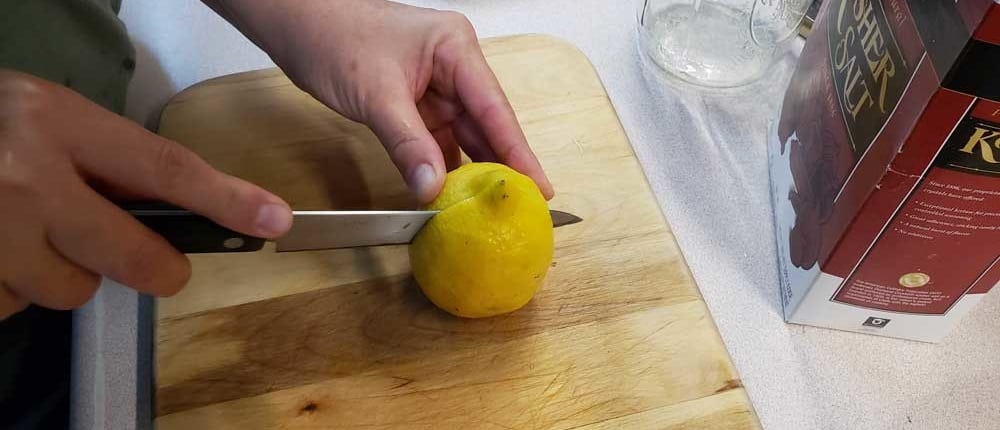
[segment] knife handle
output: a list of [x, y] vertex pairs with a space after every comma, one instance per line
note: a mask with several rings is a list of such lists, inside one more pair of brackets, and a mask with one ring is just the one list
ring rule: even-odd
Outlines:
[[262, 248], [266, 240], [236, 232], [221, 226], [207, 218], [184, 209], [164, 203], [152, 202], [122, 204], [118, 205], [147, 227], [160, 235], [181, 253], [219, 253], [252, 252]]

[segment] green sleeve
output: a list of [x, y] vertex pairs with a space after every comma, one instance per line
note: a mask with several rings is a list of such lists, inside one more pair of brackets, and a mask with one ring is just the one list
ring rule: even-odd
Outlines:
[[0, 68], [13, 69], [40, 77], [69, 87], [95, 102], [114, 112], [120, 113], [124, 110], [126, 88], [135, 68], [135, 52], [124, 25], [116, 16], [122, 0], [0, 0]]

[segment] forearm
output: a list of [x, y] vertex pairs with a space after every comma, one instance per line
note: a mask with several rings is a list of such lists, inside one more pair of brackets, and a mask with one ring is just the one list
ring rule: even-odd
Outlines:
[[[261, 33], [267, 33], [271, 30], [261, 29], [260, 27], [267, 24], [267, 20], [262, 20], [261, 15], [269, 8], [274, 8], [272, 0], [253, 0], [232, 2], [225, 0], [201, 0], [205, 4], [230, 23], [260, 48], [269, 52], [273, 47], [269, 45], [266, 37], [262, 37]], [[288, 13], [287, 9], [273, 12], [277, 14]]]
[[299, 0], [295, 1], [277, 0], [201, 0], [205, 4], [230, 23], [259, 47], [274, 57], [283, 55], [284, 48], [280, 41], [286, 38], [282, 33], [287, 29], [295, 30], [303, 19], [320, 19], [334, 25], [340, 14], [333, 13], [336, 8], [347, 11], [353, 8], [346, 5], [354, 0]]

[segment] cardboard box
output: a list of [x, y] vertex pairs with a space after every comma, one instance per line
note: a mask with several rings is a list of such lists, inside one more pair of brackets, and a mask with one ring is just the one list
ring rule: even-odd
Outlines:
[[1000, 23], [1000, 4], [989, 0], [826, 0], [804, 49], [770, 138], [769, 159], [784, 312], [787, 322], [932, 342], [940, 341], [989, 290], [1000, 283]]

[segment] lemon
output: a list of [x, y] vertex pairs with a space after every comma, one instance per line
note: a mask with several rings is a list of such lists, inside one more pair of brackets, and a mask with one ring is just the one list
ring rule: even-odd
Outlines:
[[442, 211], [429, 221], [415, 237], [408, 249], [413, 275], [423, 292], [436, 306], [456, 316], [472, 318], [487, 317], [515, 311], [529, 302], [543, 283], [553, 256], [553, 226], [544, 197], [531, 179], [501, 164], [489, 163], [470, 163], [450, 172], [439, 195], [426, 209]]

